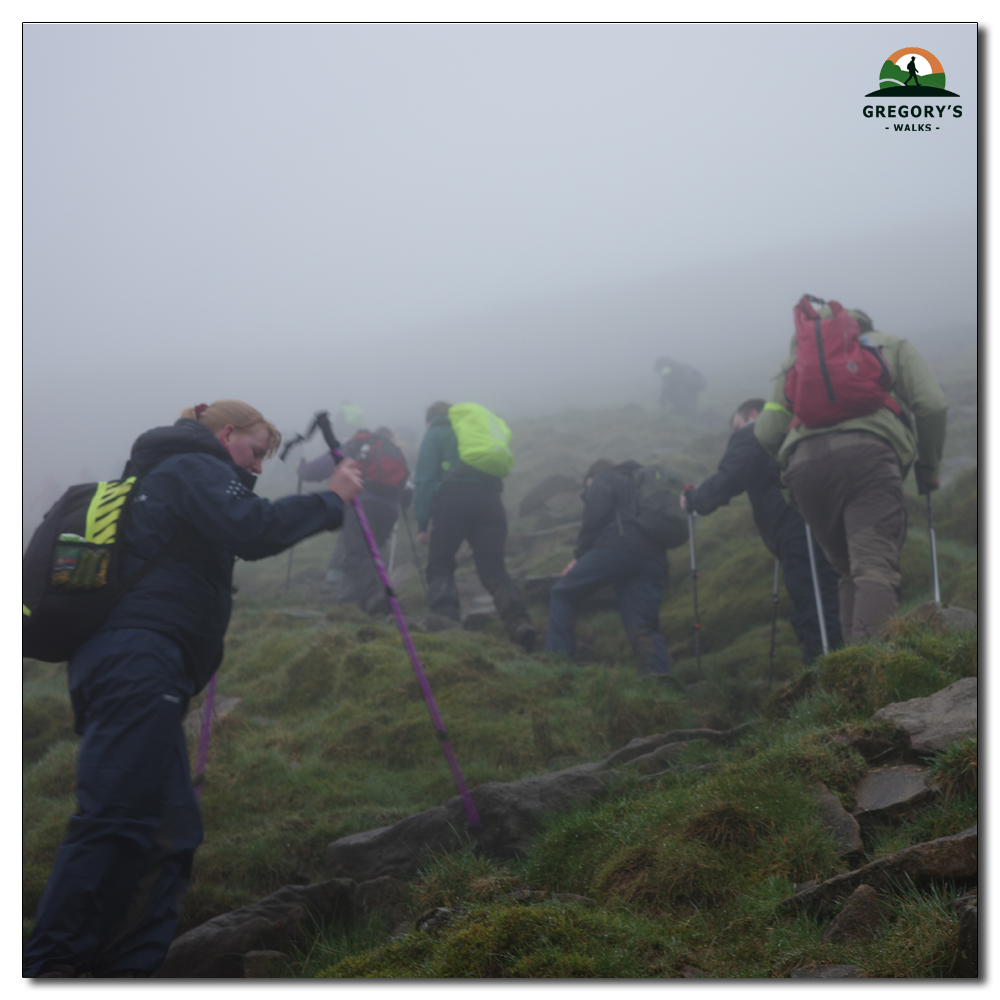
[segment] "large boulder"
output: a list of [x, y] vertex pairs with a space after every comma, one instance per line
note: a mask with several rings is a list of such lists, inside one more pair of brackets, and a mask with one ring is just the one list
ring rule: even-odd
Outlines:
[[353, 917], [356, 884], [350, 879], [334, 879], [329, 881], [306, 886], [286, 886], [257, 902], [218, 916], [190, 930], [173, 941], [163, 965], [156, 974], [156, 978], [245, 978], [244, 956], [252, 952], [281, 951], [282, 947], [294, 942], [304, 942], [318, 924], [336, 920], [348, 921]]
[[806, 888], [783, 901], [781, 908], [786, 912], [802, 909], [828, 915], [832, 914], [840, 900], [850, 895], [860, 885], [864, 884], [879, 892], [890, 891], [909, 880], [919, 886], [934, 881], [962, 881], [974, 878], [978, 871], [978, 827], [973, 827], [956, 835], [940, 838], [910, 847], [878, 859], [854, 871], [836, 876], [816, 885]]
[[489, 782], [470, 791], [482, 825], [477, 828], [470, 825], [461, 796], [455, 796], [445, 804], [406, 818], [393, 825], [343, 837], [327, 846], [326, 860], [333, 874], [365, 882], [387, 874], [401, 879], [413, 875], [432, 853], [451, 852], [467, 845], [488, 856], [507, 859], [524, 852], [545, 817], [603, 797], [612, 771], [596, 772], [595, 765], [582, 765], [544, 775], [507, 783]]
[[958, 606], [942, 604], [934, 601], [930, 601], [919, 606], [908, 613], [903, 617], [915, 620], [942, 633], [978, 630], [978, 616], [974, 611]]
[[978, 679], [972, 677], [959, 680], [930, 696], [887, 705], [875, 713], [873, 720], [889, 724], [908, 738], [911, 749], [916, 753], [929, 754], [941, 751], [952, 743], [977, 733], [978, 721]]
[[[603, 760], [574, 766], [544, 775], [506, 783], [490, 782], [472, 789], [471, 794], [482, 824], [478, 829], [470, 825], [460, 796], [389, 826], [345, 836], [330, 844], [325, 855], [332, 875], [364, 881], [387, 875], [404, 879], [414, 874], [431, 854], [453, 852], [467, 845], [488, 856], [506, 860], [524, 852], [546, 815], [567, 811], [583, 803], [596, 801], [605, 795], [608, 782], [625, 765], [635, 761], [642, 774], [668, 766], [674, 751], [658, 751], [668, 745], [704, 740], [723, 746], [734, 741], [749, 727], [749, 723], [724, 731], [705, 729], [679, 730], [636, 739]], [[641, 764], [639, 758], [647, 758], [648, 767]]]

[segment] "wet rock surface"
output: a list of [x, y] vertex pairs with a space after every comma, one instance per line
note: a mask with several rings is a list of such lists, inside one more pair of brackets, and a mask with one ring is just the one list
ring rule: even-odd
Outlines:
[[362, 881], [388, 874], [402, 879], [413, 875], [432, 853], [452, 852], [469, 843], [486, 855], [502, 859], [512, 858], [526, 850], [545, 817], [603, 797], [611, 771], [600, 775], [584, 770], [589, 764], [509, 783], [493, 782], [478, 786], [470, 792], [482, 824], [478, 829], [470, 824], [461, 797], [455, 796], [446, 804], [406, 818], [393, 825], [341, 838], [327, 846], [326, 861], [333, 873]]
[[854, 891], [858, 886], [865, 884], [880, 892], [890, 891], [909, 880], [919, 887], [933, 881], [963, 881], [975, 878], [978, 872], [978, 827], [973, 827], [956, 835], [940, 838], [900, 850], [847, 873], [835, 876], [789, 897], [779, 905], [784, 912], [801, 909], [828, 915], [835, 911], [839, 901]]
[[952, 743], [975, 734], [978, 728], [978, 678], [964, 678], [925, 698], [916, 698], [888, 705], [876, 712], [873, 721], [887, 723], [907, 737], [911, 749], [917, 753], [930, 754], [943, 750]]
[[853, 815], [860, 825], [866, 826], [881, 822], [900, 819], [914, 814], [926, 802], [937, 794], [936, 789], [925, 778], [926, 768], [917, 765], [903, 764], [872, 769], [858, 784], [855, 791], [857, 805]]
[[336, 879], [307, 886], [286, 886], [257, 902], [218, 916], [190, 930], [173, 941], [164, 964], [156, 974], [156, 978], [245, 978], [244, 956], [248, 953], [279, 951], [290, 943], [304, 941], [319, 923], [353, 918], [355, 885], [352, 880]]
[[904, 616], [934, 628], [941, 632], [978, 631], [978, 616], [974, 611], [959, 606], [942, 604], [930, 601], [914, 609]]
[[838, 852], [841, 856], [859, 852], [863, 849], [860, 827], [857, 819], [844, 808], [839, 798], [829, 790], [825, 784], [818, 782], [814, 788], [814, 794], [820, 809], [820, 816], [824, 827], [834, 838], [838, 846]]
[[839, 943], [873, 936], [885, 920], [885, 913], [878, 894], [870, 885], [861, 884], [854, 891], [845, 903], [840, 912], [828, 926], [822, 937], [822, 941]]

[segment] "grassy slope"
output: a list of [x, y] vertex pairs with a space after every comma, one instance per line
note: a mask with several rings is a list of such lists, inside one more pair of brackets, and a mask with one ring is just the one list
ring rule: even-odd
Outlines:
[[[315, 618], [292, 618], [282, 608], [308, 606], [328, 611], [317, 591], [334, 541], [324, 535], [296, 547], [291, 589], [284, 592], [287, 556], [237, 568], [240, 588], [219, 681], [219, 694], [240, 697], [244, 703], [215, 728], [204, 800], [206, 840], [199, 852], [181, 929], [255, 899], [289, 882], [323, 878], [322, 849], [333, 838], [386, 823], [444, 800], [455, 792], [395, 629], [343, 608]], [[515, 778], [559, 766], [558, 758], [595, 758], [639, 735], [693, 725], [729, 726], [760, 714], [765, 706], [772, 561], [756, 536], [745, 497], [698, 524], [704, 681], [683, 694], [637, 678], [618, 616], [612, 609], [581, 620], [578, 631], [583, 668], [539, 654], [525, 656], [507, 642], [497, 624], [477, 633], [458, 631], [415, 637], [469, 784]], [[555, 471], [581, 473], [595, 457], [663, 459], [694, 482], [713, 470], [728, 436], [631, 406], [622, 411], [568, 413], [515, 426], [519, 462], [504, 495], [509, 513], [541, 477]], [[31, 664], [24, 683], [24, 915], [31, 917], [72, 803], [74, 749], [62, 667]], [[960, 477], [938, 499], [943, 598], [976, 607], [976, 540], [968, 518], [976, 510], [974, 469]], [[671, 556], [674, 569], [661, 620], [681, 680], [694, 682], [690, 586], [685, 549]], [[558, 571], [570, 557], [573, 527], [530, 538], [536, 519], [512, 517], [509, 567], [521, 575]], [[910, 606], [929, 597], [929, 550], [916, 497], [904, 559], [904, 602]], [[801, 669], [783, 595], [775, 665], [775, 682], [791, 680]], [[615, 875], [594, 873], [573, 883], [617, 899]], [[401, 593], [409, 612], [424, 608], [419, 582], [412, 572]], [[628, 906], [609, 910], [626, 938], [635, 937]], [[634, 811], [642, 797], [625, 788], [620, 801]], [[397, 557], [405, 576], [407, 545], [402, 537]], [[460, 560], [460, 574], [473, 572], [468, 557]], [[532, 609], [544, 625], [544, 607]]]

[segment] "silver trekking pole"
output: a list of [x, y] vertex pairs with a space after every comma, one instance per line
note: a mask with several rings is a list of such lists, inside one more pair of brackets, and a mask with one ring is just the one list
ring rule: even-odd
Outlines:
[[936, 537], [933, 518], [933, 512], [931, 492], [927, 491], [927, 512], [929, 531], [933, 573], [934, 601], [940, 605], [941, 600], [938, 569], [938, 564], [936, 546]]
[[811, 531], [807, 522], [806, 525], [806, 536], [818, 618], [822, 645], [824, 655], [829, 653], [829, 647], [825, 619], [825, 615]]
[[701, 681], [700, 648], [700, 626], [697, 597], [697, 575], [694, 538], [694, 512], [688, 512], [690, 558], [694, 614], [694, 636], [697, 678]]
[[776, 642], [776, 626], [779, 597], [779, 580], [780, 562], [776, 556], [774, 570], [774, 579], [772, 601], [772, 617], [767, 678], [767, 687], [769, 691], [772, 684]]

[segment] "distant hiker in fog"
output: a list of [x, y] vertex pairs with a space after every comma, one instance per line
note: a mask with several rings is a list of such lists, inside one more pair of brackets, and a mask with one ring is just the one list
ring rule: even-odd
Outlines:
[[637, 524], [638, 500], [634, 475], [641, 467], [637, 462], [629, 461], [616, 465], [605, 458], [594, 463], [585, 475], [584, 512], [573, 560], [564, 569], [550, 596], [546, 651], [572, 656], [575, 651], [575, 613], [580, 603], [610, 583], [615, 585], [622, 622], [635, 654], [640, 676], [670, 676], [671, 666], [665, 641], [659, 630], [659, 608], [668, 573], [666, 554]]
[[421, 444], [416, 470], [414, 509], [418, 527], [418, 541], [430, 546], [426, 573], [431, 611], [461, 621], [459, 596], [454, 577], [456, 554], [463, 540], [467, 540], [472, 550], [476, 571], [483, 586], [492, 596], [509, 638], [527, 651], [533, 650], [536, 634], [518, 587], [506, 572], [504, 559], [507, 534], [507, 518], [500, 496], [503, 487], [502, 478], [474, 467], [460, 458], [459, 438], [449, 415], [459, 411], [480, 410], [496, 423], [496, 418], [483, 408], [466, 403], [457, 407], [438, 401], [426, 411], [426, 432]]
[[[731, 418], [732, 435], [715, 474], [696, 488], [689, 489], [681, 496], [681, 507], [702, 516], [709, 514], [745, 491], [750, 501], [756, 526], [766, 547], [781, 562], [786, 589], [792, 602], [791, 623], [800, 643], [803, 661], [810, 664], [823, 651], [805, 532], [805, 524], [800, 514], [788, 504], [782, 491], [780, 469], [776, 460], [758, 441], [753, 426], [766, 402], [758, 397], [742, 403]], [[817, 551], [817, 565], [825, 612], [825, 622], [830, 649], [842, 646], [836, 573], [821, 551]]]
[[327, 491], [267, 501], [252, 492], [263, 461], [277, 451], [282, 436], [256, 409], [236, 399], [185, 409], [176, 423], [142, 433], [133, 446], [127, 475], [140, 475], [139, 492], [121, 528], [125, 579], [154, 564], [125, 591], [97, 632], [69, 659], [68, 681], [77, 732], [82, 734], [77, 757], [77, 809], [55, 857], [23, 959], [23, 977], [72, 978], [85, 974], [98, 978], [147, 978], [162, 965], [175, 932], [196, 849], [202, 840], [201, 814], [191, 779], [183, 723], [190, 699], [203, 689], [220, 665], [232, 601], [232, 575], [235, 558], [254, 560], [272, 556], [315, 534], [340, 527], [344, 508], [361, 488], [361, 476], [354, 461], [341, 462], [330, 478]]
[[[923, 358], [906, 339], [874, 331], [869, 317], [859, 310], [846, 311], [835, 301], [815, 311], [805, 297], [795, 308], [796, 328], [789, 357], [775, 379], [773, 394], [755, 423], [756, 438], [779, 460], [793, 500], [831, 564], [839, 574], [839, 605], [844, 642], [861, 643], [896, 613], [900, 594], [900, 553], [907, 533], [902, 481], [913, 466], [921, 493], [939, 488], [947, 409], [945, 397]], [[817, 321], [821, 326], [822, 355], [815, 334]], [[855, 403], [854, 415], [845, 415], [849, 398]], [[836, 362], [825, 353], [840, 349]]]
[[915, 60], [915, 56], [911, 56], [910, 60], [906, 67], [910, 75], [904, 83], [904, 86], [908, 86], [912, 78], [914, 84], [919, 85], [917, 78], [919, 74], [918, 73]]
[[[380, 548], [387, 541], [403, 508], [409, 505], [412, 495], [407, 488], [408, 469], [405, 457], [394, 441], [392, 431], [383, 425], [372, 432], [362, 428], [343, 446], [344, 456], [357, 460], [365, 488], [358, 497], [370, 526], [376, 543]], [[350, 505], [345, 513], [343, 526], [338, 538], [326, 577], [326, 586], [336, 603], [353, 603], [372, 615], [390, 613], [390, 606], [372, 559], [356, 510]], [[297, 472], [300, 479], [307, 482], [327, 480], [335, 468], [334, 456], [328, 451], [313, 461], [300, 463]]]
[[705, 379], [698, 370], [689, 365], [681, 363], [667, 357], [661, 357], [656, 362], [654, 367], [661, 380], [660, 405], [662, 409], [670, 408], [670, 412], [684, 416], [693, 416], [697, 411], [697, 396], [706, 386]]

